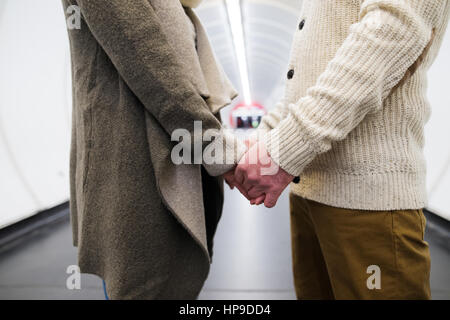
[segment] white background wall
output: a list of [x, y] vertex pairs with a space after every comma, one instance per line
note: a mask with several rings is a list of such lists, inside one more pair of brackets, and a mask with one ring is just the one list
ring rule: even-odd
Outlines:
[[[69, 192], [68, 176], [71, 96], [69, 50], [61, 1], [51, 0], [1, 0], [0, 7], [0, 228], [47, 208], [54, 206], [67, 200]], [[441, 52], [430, 73], [429, 90], [429, 98], [434, 111], [426, 129], [427, 139], [426, 153], [428, 164], [428, 188], [430, 192], [430, 208], [450, 220], [450, 89], [449, 85], [450, 61], [450, 34], [447, 33]]]
[[0, 228], [42, 210], [56, 205], [68, 200], [68, 165], [70, 121], [70, 105], [69, 58], [67, 35], [61, 1], [51, 0], [1, 0], [0, 17]]
[[429, 203], [428, 208], [449, 220], [450, 220], [450, 58], [450, 30], [447, 30], [439, 55], [429, 72], [429, 79], [428, 96], [432, 109], [432, 114], [430, 120], [426, 126], [426, 142], [425, 153], [427, 160], [427, 167], [428, 175], [427, 184], [429, 195]]

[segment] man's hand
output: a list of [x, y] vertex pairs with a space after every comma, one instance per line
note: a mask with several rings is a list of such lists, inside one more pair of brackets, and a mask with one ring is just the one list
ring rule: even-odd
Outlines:
[[[248, 139], [244, 141], [247, 147], [247, 149], [249, 149], [254, 145], [258, 143], [258, 135], [250, 135]], [[252, 206], [253, 205], [259, 205], [263, 203], [264, 203], [265, 198], [265, 194], [255, 199], [249, 199]]]
[[[256, 199], [250, 199], [243, 187], [243, 186], [238, 183], [235, 179], [235, 169], [231, 170], [223, 175], [223, 177], [225, 181], [232, 191], [235, 187], [251, 202], [252, 206], [254, 204], [258, 204], [258, 205], [264, 202], [265, 195], [264, 197], [264, 195]], [[252, 146], [258, 142], [257, 137], [258, 136], [251, 136], [246, 140], [244, 142], [247, 148], [247, 150], [251, 148]]]
[[233, 169], [224, 174], [223, 177], [226, 183], [227, 183], [231, 190], [232, 190], [236, 187], [249, 201], [250, 199], [247, 194], [247, 193], [242, 185], [237, 182], [235, 178], [235, 169]]
[[294, 177], [278, 166], [271, 158], [262, 142], [258, 142], [257, 144], [253, 145], [243, 157], [239, 163], [234, 174], [234, 179], [235, 183], [240, 185], [245, 191], [244, 195], [251, 200], [252, 204], [260, 204], [263, 200], [266, 207], [271, 208], [275, 206], [279, 197], [284, 190], [292, 181]]

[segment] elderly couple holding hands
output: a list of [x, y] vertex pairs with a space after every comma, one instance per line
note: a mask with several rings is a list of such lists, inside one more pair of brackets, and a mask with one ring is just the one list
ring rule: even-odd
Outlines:
[[[78, 6], [82, 16], [80, 28], [69, 30], [73, 83], [73, 129], [71, 153], [71, 212], [74, 245], [78, 247], [80, 271], [97, 275], [103, 278], [109, 298], [117, 299], [193, 299], [197, 297], [208, 274], [213, 252], [213, 237], [222, 213], [224, 177], [230, 186], [235, 186], [254, 204], [275, 205], [280, 194], [289, 185], [293, 269], [296, 293], [299, 299], [429, 299], [430, 254], [424, 236], [425, 219], [422, 210], [426, 204], [424, 147], [424, 128], [430, 109], [426, 95], [426, 74], [438, 53], [449, 18], [449, 0], [378, 0], [326, 1], [304, 0], [295, 33], [288, 67], [284, 97], [263, 119], [258, 131], [260, 139], [253, 137], [246, 145], [222, 128], [219, 111], [237, 95], [214, 56], [205, 31], [193, 10], [199, 0], [63, 0], [64, 7]], [[180, 128], [186, 130], [201, 149], [223, 147], [223, 155], [232, 157], [233, 161], [176, 165], [171, 159], [171, 133]], [[200, 120], [203, 128], [216, 130], [221, 134], [213, 142], [195, 141], [194, 124]], [[272, 168], [264, 175], [264, 168]]]

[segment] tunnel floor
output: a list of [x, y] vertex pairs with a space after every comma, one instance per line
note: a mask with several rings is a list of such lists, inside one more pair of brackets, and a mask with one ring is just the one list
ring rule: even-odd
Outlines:
[[[251, 207], [246, 200], [236, 192], [227, 190], [224, 215], [218, 229], [215, 244], [215, 253], [210, 275], [198, 299], [263, 299], [295, 299], [291, 269], [288, 204], [287, 193], [283, 195], [276, 208], [270, 210], [262, 207]], [[66, 219], [61, 222], [43, 229], [8, 249], [0, 251], [0, 299], [104, 299], [101, 281], [97, 276], [82, 275], [80, 290], [70, 290], [66, 288], [67, 266], [76, 265], [76, 250], [71, 244], [71, 231], [69, 221]], [[432, 261], [431, 282], [433, 299], [450, 299], [450, 249], [441, 247], [435, 240], [428, 237]]]

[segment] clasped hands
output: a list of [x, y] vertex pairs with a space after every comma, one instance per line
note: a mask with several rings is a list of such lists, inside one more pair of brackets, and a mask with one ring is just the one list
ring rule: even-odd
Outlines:
[[263, 142], [254, 140], [247, 141], [248, 150], [242, 158], [235, 169], [224, 174], [224, 179], [232, 190], [235, 187], [249, 200], [252, 205], [259, 205], [263, 203], [267, 208], [271, 208], [275, 206], [279, 197], [287, 186], [293, 181], [294, 177], [277, 165], [270, 156]]

